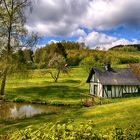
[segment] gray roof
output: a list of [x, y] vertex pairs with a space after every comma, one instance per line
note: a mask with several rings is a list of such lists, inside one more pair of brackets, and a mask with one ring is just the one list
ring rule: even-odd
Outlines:
[[130, 68], [114, 68], [110, 70], [109, 71], [104, 68], [93, 68], [90, 72], [89, 76], [87, 80], [87, 81], [89, 84], [93, 74], [96, 74], [99, 79], [99, 80], [102, 84], [103, 85], [140, 85], [140, 82], [136, 76]]

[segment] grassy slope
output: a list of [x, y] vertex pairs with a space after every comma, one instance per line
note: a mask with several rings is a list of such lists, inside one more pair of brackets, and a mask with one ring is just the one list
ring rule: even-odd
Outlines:
[[79, 68], [72, 68], [69, 73], [68, 75], [64, 74], [62, 74], [58, 82], [59, 83], [54, 83], [49, 74], [45, 73], [45, 71], [40, 72], [42, 71], [37, 70], [30, 74], [30, 77], [29, 77], [25, 79], [20, 79], [16, 77], [8, 80], [6, 94], [6, 98], [14, 100], [14, 99], [19, 98], [17, 99], [34, 100], [41, 100], [53, 103], [76, 104], [80, 103], [80, 93], [83, 93], [88, 91], [88, 84], [85, 83], [86, 79], [88, 74], [87, 74]]

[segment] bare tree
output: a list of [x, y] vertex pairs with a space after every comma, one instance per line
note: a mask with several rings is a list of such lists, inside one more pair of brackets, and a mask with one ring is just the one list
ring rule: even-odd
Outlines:
[[48, 73], [50, 73], [52, 78], [54, 79], [54, 82], [57, 82], [59, 78], [61, 72], [62, 73], [68, 73], [68, 70], [65, 58], [61, 55], [56, 53], [55, 53], [51, 59], [50, 60], [48, 66], [50, 69], [49, 71], [48, 69]]
[[1, 84], [0, 95], [4, 95], [5, 89], [6, 80], [8, 71], [11, 69], [14, 63], [14, 61], [12, 58], [13, 53], [17, 50], [17, 48], [30, 46], [34, 44], [37, 37], [35, 34], [30, 34], [30, 36], [24, 26], [25, 22], [26, 22], [25, 9], [29, 6], [31, 6], [31, 1], [29, 0], [0, 0], [0, 58], [2, 65], [4, 65], [0, 71], [1, 71]]

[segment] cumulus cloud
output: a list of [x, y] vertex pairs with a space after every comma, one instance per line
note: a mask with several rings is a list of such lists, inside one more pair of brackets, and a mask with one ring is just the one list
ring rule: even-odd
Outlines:
[[[132, 43], [136, 41], [133, 40], [129, 41], [126, 39], [121, 39], [96, 32], [92, 31], [95, 30], [99, 31], [109, 30], [120, 26], [129, 27], [129, 26], [134, 27], [140, 27], [140, 18], [139, 14], [140, 8], [140, 1], [138, 0], [82, 0], [33, 0], [33, 9], [31, 14], [30, 15], [27, 11], [27, 22], [26, 27], [30, 30], [28, 31], [33, 31], [38, 33], [42, 36], [80, 36], [79, 41], [84, 40], [87, 45], [91, 46], [95, 46], [100, 44], [100, 46], [110, 44], [128, 43]], [[87, 34], [83, 29], [87, 29], [91, 31], [91, 33]]]
[[88, 35], [87, 34], [83, 29], [77, 29], [77, 30], [72, 32], [71, 35], [72, 36], [80, 36], [84, 37]]
[[82, 37], [82, 35], [79, 39], [79, 41], [84, 42], [85, 42], [86, 45], [93, 47], [95, 47], [100, 44], [101, 45], [105, 44], [110, 43], [117, 40], [117, 38], [109, 36], [106, 35], [101, 33], [95, 32], [94, 31], [90, 33], [85, 37]]
[[100, 29], [105, 30], [103, 29], [113, 28], [117, 26], [123, 25], [124, 26], [140, 26], [140, 18], [139, 14], [140, 8], [140, 1], [138, 0], [121, 0], [123, 1], [115, 0], [41, 0], [34, 2], [34, 7], [31, 15], [28, 14], [27, 26], [30, 30], [38, 32], [41, 34], [54, 35], [61, 35], [61, 36], [65, 35], [69, 35], [74, 31], [83, 27], [90, 29]]
[[87, 35], [83, 37], [84, 36], [79, 37], [79, 40], [77, 41], [81, 42], [85, 42], [86, 45], [91, 47], [92, 48], [100, 47], [102, 49], [108, 49], [115, 46], [120, 45], [136, 44], [139, 44], [140, 42], [139, 40], [135, 39], [133, 39], [130, 41], [126, 39], [120, 38], [115, 37], [111, 36], [101, 33], [93, 31], [94, 32], [92, 32]]
[[127, 26], [140, 26], [140, 18], [139, 14], [140, 6], [140, 1], [136, 0], [121, 0], [123, 1], [115, 0], [93, 0], [90, 4], [88, 8], [88, 12], [86, 14], [86, 20], [84, 20], [84, 25], [88, 28], [96, 28], [104, 30], [105, 29], [111, 28], [122, 25]]
[[86, 11], [89, 0], [83, 0], [85, 1], [77, 0], [39, 0], [39, 1], [33, 4], [33, 9], [32, 14], [29, 15], [29, 18], [27, 15], [27, 26], [29, 30], [37, 32], [43, 35], [53, 35], [58, 36], [58, 35], [62, 36], [65, 35], [69, 35], [74, 31], [79, 28], [81, 19], [82, 19], [84, 14]]

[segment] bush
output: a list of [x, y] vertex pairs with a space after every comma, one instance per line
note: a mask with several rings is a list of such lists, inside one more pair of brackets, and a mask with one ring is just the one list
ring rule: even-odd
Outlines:
[[30, 139], [31, 140], [135, 140], [139, 138], [140, 138], [140, 129], [135, 126], [132, 126], [126, 129], [119, 128], [115, 128], [106, 130], [99, 131], [95, 130], [95, 125], [93, 121], [90, 121], [86, 123], [81, 123], [78, 125], [71, 123], [74, 121], [69, 121], [68, 123], [64, 123], [62, 124], [59, 122], [55, 124], [50, 123], [43, 126], [40, 126], [40, 128], [36, 130], [31, 126], [26, 129], [22, 130], [17, 130], [10, 134], [9, 135], [9, 139], [12, 140], [18, 139], [22, 140], [26, 139], [26, 140]]
[[37, 67], [39, 68], [37, 69], [42, 69], [47, 68], [47, 64], [44, 62], [40, 62], [42, 63], [39, 63]]
[[123, 57], [119, 58], [119, 63], [122, 64], [136, 63], [140, 62], [140, 58], [134, 57], [130, 57], [126, 56], [128, 57]]
[[90, 68], [97, 67], [101, 66], [101, 63], [98, 61], [97, 61], [92, 57], [88, 57], [84, 59], [80, 62], [80, 65], [85, 71], [89, 73], [89, 71], [92, 69]]
[[20, 98], [16, 98], [15, 101], [16, 102], [18, 103], [25, 102], [25, 100]]
[[68, 65], [73, 66], [78, 66], [82, 59], [79, 55], [75, 55], [77, 56], [72, 56], [67, 59], [67, 61]]

